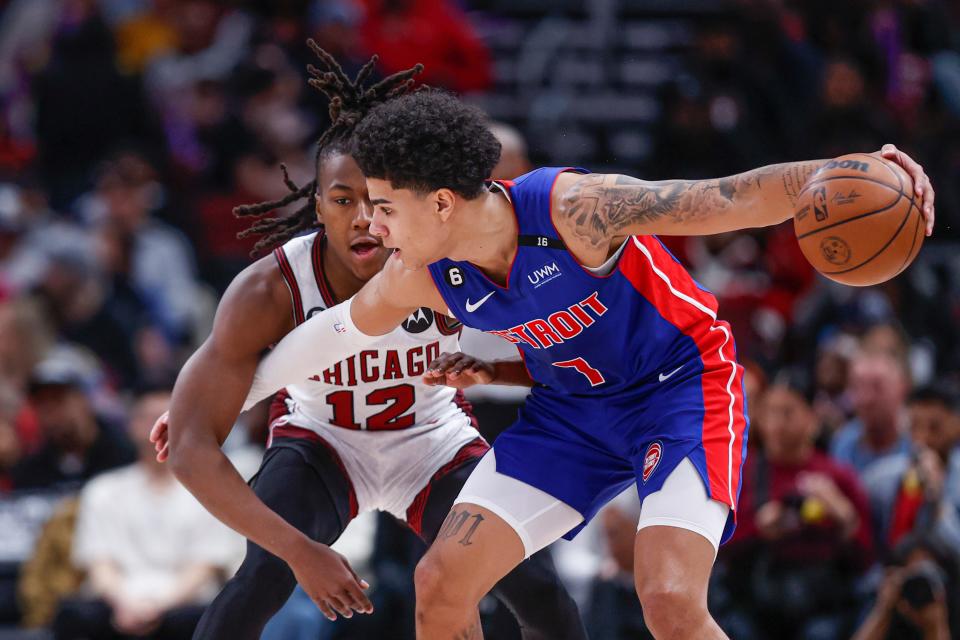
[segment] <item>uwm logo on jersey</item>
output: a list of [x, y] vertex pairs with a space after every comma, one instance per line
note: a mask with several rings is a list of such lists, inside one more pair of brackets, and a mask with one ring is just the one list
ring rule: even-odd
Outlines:
[[535, 349], [548, 349], [556, 344], [560, 344], [577, 336], [593, 324], [609, 310], [599, 299], [598, 292], [594, 292], [582, 301], [553, 313], [549, 317], [535, 319], [505, 330], [492, 330], [487, 332], [501, 337], [514, 344], [526, 344]]
[[535, 270], [527, 276], [529, 282], [533, 285], [535, 289], [559, 277], [562, 273], [555, 261]]

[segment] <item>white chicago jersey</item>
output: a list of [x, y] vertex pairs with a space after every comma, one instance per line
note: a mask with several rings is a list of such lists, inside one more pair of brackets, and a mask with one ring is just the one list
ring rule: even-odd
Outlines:
[[[403, 519], [411, 502], [438, 470], [453, 459], [462, 447], [480, 438], [470, 414], [464, 410], [462, 395], [450, 387], [425, 385], [422, 380], [427, 364], [441, 353], [459, 351], [460, 323], [422, 307], [392, 332], [388, 347], [362, 351], [315, 375], [301, 384], [287, 386], [278, 396], [287, 411], [273, 411], [270, 437], [288, 433], [287, 425], [311, 431], [328, 443], [339, 455], [356, 493], [359, 511], [382, 509]], [[322, 268], [323, 231], [295, 238], [273, 251], [291, 295], [295, 324], [301, 323], [336, 303]]]

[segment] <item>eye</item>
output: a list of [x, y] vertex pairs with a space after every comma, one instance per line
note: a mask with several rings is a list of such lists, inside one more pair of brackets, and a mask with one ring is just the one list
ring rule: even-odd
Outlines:
[[344, 197], [339, 197], [341, 198], [335, 198], [334, 201], [337, 205], [344, 206], [348, 206], [351, 202], [352, 201], [348, 198]]
[[381, 210], [384, 215], [388, 216], [393, 213], [393, 211], [387, 207], [381, 206]]

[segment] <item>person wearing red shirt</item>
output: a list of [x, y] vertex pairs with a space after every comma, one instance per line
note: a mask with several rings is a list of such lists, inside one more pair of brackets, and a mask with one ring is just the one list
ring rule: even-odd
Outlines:
[[787, 376], [778, 377], [759, 401], [761, 451], [748, 459], [744, 471], [737, 532], [720, 558], [728, 569], [731, 586], [740, 583], [737, 607], [742, 607], [741, 623], [751, 618], [759, 627], [737, 637], [803, 638], [812, 627], [829, 627], [837, 633], [830, 637], [849, 637], [856, 615], [854, 582], [870, 565], [872, 558], [872, 538], [867, 498], [852, 469], [838, 463], [813, 447], [820, 428], [804, 384]]
[[418, 80], [428, 85], [442, 87], [460, 93], [483, 91], [492, 85], [492, 68], [489, 51], [476, 34], [463, 12], [447, 0], [358, 0], [365, 13], [360, 26], [361, 45], [369, 52], [376, 52], [380, 58], [380, 71], [387, 75], [423, 63], [424, 71]]

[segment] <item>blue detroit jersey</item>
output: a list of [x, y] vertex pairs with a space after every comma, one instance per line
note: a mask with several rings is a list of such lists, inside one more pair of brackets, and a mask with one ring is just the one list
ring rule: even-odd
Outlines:
[[[559, 173], [572, 169], [541, 168], [514, 180], [499, 183], [509, 195], [518, 222], [518, 249], [504, 286], [498, 285], [472, 264], [445, 259], [429, 265], [432, 278], [453, 315], [464, 324], [499, 336], [517, 345], [536, 384], [515, 422], [496, 439], [497, 470], [542, 490], [574, 508], [588, 521], [602, 505], [635, 481], [641, 498], [656, 490], [681, 460], [689, 457], [703, 480], [709, 497], [735, 507], [742, 463], [746, 454], [747, 424], [742, 378], [729, 325], [717, 320], [717, 300], [695, 282], [655, 236], [627, 237], [611, 269], [602, 276], [586, 270], [564, 246], [551, 219], [551, 191]], [[733, 529], [731, 519], [722, 538], [728, 538]], [[564, 537], [575, 536], [579, 526]]]
[[[623, 268], [626, 257], [633, 256], [645, 261], [630, 237], [616, 267], [606, 276], [596, 276], [584, 269], [563, 245], [550, 217], [550, 192], [558, 174], [569, 169], [541, 168], [512, 181], [502, 183], [509, 193], [517, 219], [521, 241], [505, 287], [493, 282], [472, 264], [444, 259], [430, 265], [431, 274], [450, 311], [465, 325], [497, 335], [517, 345], [534, 380], [550, 388], [570, 394], [608, 394], [669, 372], [699, 354], [695, 341], [664, 317], [665, 313], [641, 293]], [[705, 314], [693, 319], [702, 326], [688, 326], [688, 333], [707, 331], [713, 319]], [[650, 265], [639, 265], [646, 271], [636, 275], [645, 279], [656, 277]], [[655, 238], [643, 238], [647, 244], [655, 244], [658, 252], [666, 252]], [[715, 314], [715, 301], [704, 301]]]

